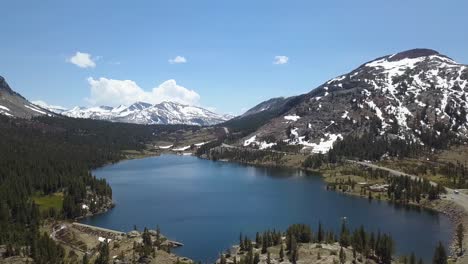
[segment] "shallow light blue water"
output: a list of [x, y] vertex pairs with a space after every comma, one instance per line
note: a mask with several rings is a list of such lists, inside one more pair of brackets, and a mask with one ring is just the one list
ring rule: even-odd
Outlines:
[[93, 172], [99, 177], [106, 178], [112, 187], [116, 207], [107, 213], [84, 219], [84, 223], [125, 231], [132, 230], [135, 224], [140, 230], [145, 227], [154, 228], [159, 225], [163, 233], [170, 238], [181, 242], [186, 245], [176, 250], [178, 254], [206, 262], [213, 261], [219, 253], [238, 241], [239, 233], [247, 234], [254, 238], [255, 232], [273, 228], [284, 230], [292, 223], [307, 223], [316, 231], [319, 219], [326, 228], [338, 229], [344, 215], [351, 227], [364, 226], [375, 231], [390, 232], [396, 241], [398, 254], [410, 254], [412, 250], [429, 264], [436, 243], [440, 240], [447, 246], [453, 231], [449, 219], [445, 216], [431, 211], [395, 206], [388, 203], [347, 196], [336, 192], [326, 191], [325, 184], [320, 177], [297, 170], [248, 166], [232, 163], [210, 161], [188, 156], [164, 155], [165, 156], [126, 161], [99, 169]]

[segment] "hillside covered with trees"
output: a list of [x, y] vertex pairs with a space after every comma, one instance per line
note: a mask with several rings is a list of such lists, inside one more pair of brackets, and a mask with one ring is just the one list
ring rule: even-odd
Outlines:
[[[112, 197], [112, 190], [104, 179], [96, 179], [89, 171], [108, 163], [116, 162], [124, 158], [122, 150], [142, 150], [147, 142], [163, 131], [176, 131], [183, 126], [147, 126], [80, 119], [75, 119], [58, 117], [40, 117], [28, 120], [24, 119], [16, 119], [0, 116], [0, 129], [2, 133], [0, 144], [0, 245], [6, 245], [7, 249], [6, 256], [17, 255], [30, 256], [38, 263], [57, 263], [64, 255], [63, 249], [55, 244], [47, 235], [40, 234], [39, 229], [41, 222], [47, 217], [69, 219], [83, 215], [81, 204], [86, 197], [87, 193], [92, 193], [98, 197]], [[63, 193], [63, 206], [61, 210], [56, 211], [52, 209], [46, 212], [40, 212], [32, 197], [36, 195], [49, 195], [58, 192]]]

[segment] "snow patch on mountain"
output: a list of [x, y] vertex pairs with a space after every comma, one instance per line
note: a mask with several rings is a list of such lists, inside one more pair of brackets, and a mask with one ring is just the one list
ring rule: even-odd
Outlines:
[[269, 149], [270, 148], [276, 145], [278, 143], [273, 142], [259, 141], [255, 140], [257, 139], [257, 136], [255, 135], [244, 141], [243, 145], [245, 146], [243, 147], [252, 146], [256, 146], [261, 150]]
[[10, 109], [4, 106], [0, 105], [0, 110], [3, 110], [10, 111]]
[[189, 145], [190, 146], [185, 146], [177, 148], [174, 148], [173, 151], [184, 151], [190, 149], [191, 146]]
[[276, 141], [281, 140], [290, 144], [300, 144], [314, 152], [326, 152], [337, 139], [350, 134], [362, 135], [369, 132], [421, 143], [433, 134], [454, 133], [462, 139], [468, 139], [468, 66], [460, 64], [448, 57], [428, 49], [414, 49], [387, 56], [384, 56], [363, 64], [355, 70], [330, 80], [308, 93], [300, 96], [286, 112], [272, 119], [252, 134], [262, 138], [269, 138]]
[[33, 106], [35, 105], [24, 105], [25, 107], [30, 109], [43, 115], [46, 115], [47, 113], [41, 110], [36, 107]]
[[229, 115], [220, 115], [206, 109], [199, 107], [166, 101], [159, 104], [151, 104], [143, 102], [137, 102], [129, 106], [122, 105], [115, 107], [105, 106], [83, 107], [75, 107], [69, 110], [57, 110], [57, 107], [49, 106], [44, 103], [42, 107], [59, 114], [75, 118], [85, 118], [121, 122], [143, 124], [175, 124], [198, 125], [204, 126], [209, 125], [214, 125], [228, 120], [233, 117]]
[[10, 109], [4, 106], [0, 105], [0, 114], [1, 114], [12, 117], [13, 116], [10, 112]]
[[248, 146], [253, 143], [256, 142], [256, 138], [257, 136], [255, 135], [250, 138], [246, 140], [245, 140], [243, 145], [246, 146]]
[[294, 115], [288, 115], [283, 117], [285, 118], [283, 119], [291, 121], [296, 121], [300, 119], [300, 116]]
[[343, 138], [341, 134], [332, 134], [326, 133], [323, 138], [321, 138], [319, 143], [314, 143], [302, 144], [309, 147], [311, 147], [311, 152], [314, 153], [327, 153], [333, 146], [336, 140], [341, 139]]
[[45, 102], [40, 100], [35, 100], [37, 101], [32, 101], [31, 103], [44, 109], [46, 109], [52, 112], [59, 114], [67, 110], [66, 108], [61, 106], [55, 105], [50, 105]]

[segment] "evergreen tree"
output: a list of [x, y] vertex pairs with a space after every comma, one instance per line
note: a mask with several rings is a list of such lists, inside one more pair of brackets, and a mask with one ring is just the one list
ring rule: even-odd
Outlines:
[[284, 249], [282, 243], [281, 245], [279, 255], [281, 263], [284, 259]]
[[350, 243], [349, 235], [349, 231], [346, 225], [346, 221], [347, 220], [343, 219], [341, 227], [340, 237], [340, 241], [339, 241], [341, 246], [344, 247], [348, 247]]
[[319, 220], [317, 235], [317, 240], [319, 243], [323, 242], [324, 238], [324, 233], [321, 222]]
[[264, 254], [267, 252], [267, 248], [268, 244], [266, 241], [263, 241], [262, 246], [261, 253]]
[[244, 241], [242, 233], [242, 231], [239, 236], [239, 247], [241, 251], [244, 251], [245, 249]]
[[158, 241], [158, 244], [161, 238], [161, 233], [159, 225], [157, 225], [156, 228], [156, 241]]
[[339, 255], [340, 263], [343, 264], [345, 263], [346, 259], [346, 254], [344, 250], [343, 251], [343, 247], [341, 247], [340, 250]]
[[441, 242], [439, 242], [435, 249], [434, 255], [433, 258], [433, 264], [446, 264], [448, 263], [446, 251], [444, 247]]
[[461, 254], [463, 250], [463, 246], [464, 232], [464, 227], [462, 223], [459, 223], [456, 230], [456, 234], [458, 247], [460, 251]]
[[410, 260], [409, 263], [412, 264], [416, 264], [416, 257], [413, 251], [410, 256]]
[[[140, 254], [142, 254], [144, 256], [149, 256], [154, 251], [153, 244], [151, 238], [151, 236], [147, 228], [145, 227], [143, 232], [142, 235], [143, 244], [140, 248]], [[170, 246], [168, 245], [166, 249], [169, 251], [170, 250]]]
[[99, 255], [96, 260], [95, 263], [96, 264], [108, 264], [110, 260], [109, 253], [109, 245], [107, 241], [107, 240], [103, 242], [102, 242], [99, 247]]
[[146, 246], [152, 246], [151, 236], [147, 228], [145, 226], [144, 231], [142, 235], [143, 244]]
[[220, 262], [218, 263], [222, 264], [226, 264], [227, 262], [226, 261], [226, 257], [223, 255], [225, 254], [221, 254]]
[[290, 261], [294, 264], [298, 259], [298, 244], [295, 236], [291, 234], [289, 239], [289, 243], [288, 250]]
[[258, 264], [260, 261], [260, 257], [258, 252], [256, 252], [253, 259], [253, 264]]
[[401, 256], [401, 260], [402, 264], [408, 264], [408, 261], [407, 256], [403, 256], [402, 258]]
[[89, 264], [89, 258], [86, 252], [83, 256], [82, 260], [82, 264]]
[[256, 232], [256, 236], [255, 241], [256, 243], [255, 248], [257, 248], [257, 250], [260, 246], [262, 242], [260, 241], [262, 240], [260, 236], [259, 232]]

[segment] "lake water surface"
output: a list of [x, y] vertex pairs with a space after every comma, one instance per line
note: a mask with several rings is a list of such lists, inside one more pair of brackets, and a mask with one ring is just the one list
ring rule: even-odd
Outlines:
[[158, 157], [125, 161], [93, 171], [99, 177], [106, 178], [112, 187], [116, 207], [107, 213], [84, 219], [83, 223], [124, 231], [132, 231], [134, 224], [140, 229], [146, 227], [155, 229], [158, 224], [163, 233], [171, 239], [182, 242], [186, 245], [176, 250], [177, 254], [205, 262], [212, 261], [223, 251], [233, 244], [237, 244], [240, 231], [254, 238], [255, 232], [273, 228], [284, 230], [292, 223], [307, 223], [316, 231], [319, 220], [328, 228], [338, 230], [342, 217], [346, 217], [351, 228], [363, 225], [368, 229], [391, 233], [396, 242], [398, 254], [409, 254], [413, 251], [424, 258], [426, 263], [430, 262], [435, 244], [440, 240], [448, 246], [453, 231], [451, 224], [446, 216], [426, 210], [398, 207], [384, 202], [372, 201], [325, 190], [325, 184], [320, 177], [300, 170], [256, 167], [224, 162], [215, 162], [188, 156], [165, 155]]

